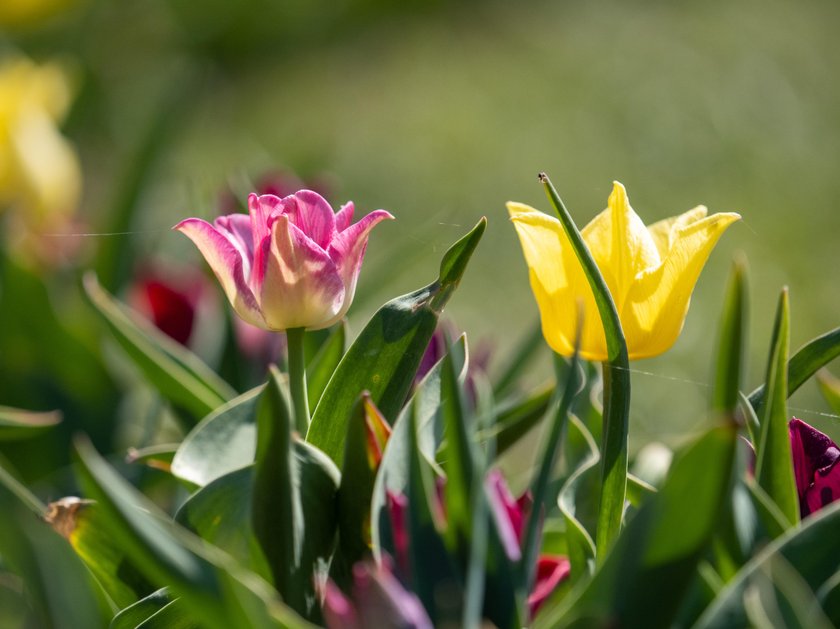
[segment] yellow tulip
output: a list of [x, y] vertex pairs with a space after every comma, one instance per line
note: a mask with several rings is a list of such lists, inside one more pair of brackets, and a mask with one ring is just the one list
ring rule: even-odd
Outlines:
[[[612, 295], [622, 326], [631, 360], [655, 356], [669, 349], [679, 336], [687, 313], [691, 294], [704, 265], [719, 238], [729, 225], [741, 218], [736, 213], [719, 213], [708, 217], [706, 207], [699, 206], [679, 216], [663, 220], [646, 227], [630, 205], [624, 186], [615, 181], [607, 208], [592, 220], [581, 233]], [[522, 203], [508, 202], [507, 207], [519, 237], [530, 273], [530, 283], [540, 311], [543, 335], [552, 350], [569, 357], [573, 352], [577, 318], [576, 304], [579, 299], [583, 301], [584, 313], [580, 355], [589, 360], [608, 361], [605, 333], [592, 291], [559, 220]]]
[[56, 128], [69, 106], [71, 93], [68, 78], [58, 66], [49, 64], [39, 66], [24, 58], [16, 58], [0, 64], [0, 210], [5, 206], [15, 206], [21, 211], [22, 219], [31, 225], [71, 213], [77, 204], [81, 186], [81, 175], [77, 156], [69, 143]]

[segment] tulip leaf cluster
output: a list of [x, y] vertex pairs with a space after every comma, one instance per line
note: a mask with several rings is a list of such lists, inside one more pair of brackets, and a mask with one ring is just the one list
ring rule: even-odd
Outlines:
[[[320, 195], [306, 190], [286, 196], [251, 195], [248, 214], [233, 214], [208, 222], [189, 218], [177, 227], [194, 241], [217, 278], [232, 310], [261, 342], [282, 331], [285, 344], [256, 388], [236, 385], [103, 287], [91, 272], [80, 288], [101, 323], [102, 337], [175, 421], [173, 440], [132, 449], [124, 460], [106, 455], [83, 434], [72, 441], [78, 493], [46, 504], [0, 462], [0, 566], [17, 574], [31, 626], [58, 627], [414, 627], [736, 627], [757, 625], [830, 627], [840, 622], [836, 583], [840, 569], [840, 449], [828, 435], [789, 414], [788, 397], [814, 375], [832, 408], [840, 412], [840, 383], [825, 368], [840, 352], [840, 327], [790, 353], [790, 293], [781, 291], [762, 381], [749, 386], [745, 378], [750, 319], [746, 263], [737, 259], [725, 291], [710, 361], [713, 366], [708, 408], [690, 409], [700, 429], [673, 451], [660, 443], [629, 450], [630, 360], [663, 352], [677, 339], [698, 274], [721, 235], [739, 216], [729, 213], [708, 215], [703, 207], [647, 227], [631, 208], [623, 185], [615, 183], [606, 209], [581, 231], [545, 176], [541, 179], [558, 219], [521, 204], [508, 205], [541, 319], [510, 354], [493, 357], [500, 369], [489, 372], [477, 345], [442, 321], [487, 227], [485, 218], [449, 248], [428, 285], [384, 303], [354, 335], [343, 319], [353, 300], [368, 237], [391, 214], [377, 210], [354, 225], [352, 203], [335, 212]], [[61, 415], [0, 406], [0, 441], [30, 440], [61, 425]], [[552, 349], [552, 380], [531, 389], [522, 382], [529, 361]]]

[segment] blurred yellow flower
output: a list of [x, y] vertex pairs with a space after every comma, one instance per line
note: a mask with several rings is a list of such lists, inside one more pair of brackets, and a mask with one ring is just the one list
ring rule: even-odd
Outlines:
[[[695, 284], [711, 251], [726, 228], [741, 217], [734, 213], [720, 213], [708, 216], [705, 206], [699, 206], [679, 216], [663, 220], [646, 227], [630, 206], [624, 185], [614, 182], [607, 208], [592, 220], [581, 233], [610, 290], [622, 325], [631, 360], [659, 355], [671, 347], [681, 331]], [[518, 234], [529, 269], [531, 286], [541, 315], [543, 335], [551, 348], [562, 355], [572, 355], [576, 330], [576, 300], [583, 299], [584, 321], [581, 342], [581, 355], [588, 360], [608, 361], [605, 334], [591, 289], [559, 220], [524, 204], [509, 202], [507, 208]]]
[[0, 64], [0, 208], [15, 206], [26, 223], [35, 224], [46, 218], [65, 216], [76, 208], [81, 190], [81, 175], [78, 160], [70, 144], [60, 133], [57, 126], [67, 111], [70, 101], [71, 92], [67, 75], [55, 64], [38, 65], [24, 58], [13, 58]]
[[76, 4], [78, 0], [1, 0], [0, 5], [0, 26], [19, 27], [33, 25], [56, 14]]

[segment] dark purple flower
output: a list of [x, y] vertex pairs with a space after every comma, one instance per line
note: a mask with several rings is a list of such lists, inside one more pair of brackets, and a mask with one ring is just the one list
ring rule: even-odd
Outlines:
[[828, 436], [794, 417], [789, 424], [789, 428], [793, 457], [794, 471], [799, 498], [801, 515], [805, 516], [817, 511], [840, 497], [840, 466], [836, 465], [840, 457], [840, 449]]

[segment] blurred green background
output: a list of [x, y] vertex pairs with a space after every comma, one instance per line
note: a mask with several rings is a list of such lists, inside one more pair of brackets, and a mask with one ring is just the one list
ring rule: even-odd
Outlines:
[[[23, 53], [39, 61], [60, 59], [71, 70], [77, 94], [63, 129], [80, 154], [85, 186], [76, 226], [38, 227], [52, 247], [72, 239], [80, 249], [61, 266], [20, 265], [8, 254], [0, 294], [0, 403], [38, 410], [61, 408], [70, 422], [58, 434], [64, 439], [77, 428], [92, 433], [102, 449], [124, 447], [112, 426], [137, 420], [136, 411], [119, 398], [125, 386], [103, 332], [78, 296], [78, 273], [95, 266], [107, 288], [125, 297], [140, 261], [161, 255], [204, 267], [191, 243], [168, 228], [186, 216], [214, 217], [226, 187], [242, 199], [263, 173], [282, 168], [325, 183], [334, 207], [352, 198], [359, 213], [385, 207], [399, 219], [377, 229], [372, 236], [350, 324], [356, 333], [379, 303], [434, 279], [442, 251], [484, 215], [489, 229], [447, 314], [476, 344], [485, 339], [495, 347], [492, 368], [503, 369], [504, 356], [538, 317], [516, 235], [506, 217], [505, 200], [517, 200], [551, 211], [535, 175], [548, 172], [581, 227], [604, 207], [614, 179], [624, 182], [637, 212], [647, 224], [704, 203], [713, 211], [738, 211], [744, 217], [719, 243], [696, 289], [683, 334], [673, 350], [660, 357], [634, 363], [631, 439], [634, 447], [654, 439], [674, 444], [702, 424], [725, 277], [736, 250], [749, 259], [752, 302], [748, 391], [762, 380], [776, 300], [783, 284], [792, 287], [792, 349], [840, 323], [840, 252], [836, 246], [840, 223], [840, 86], [839, 6], [835, 1], [651, 2], [390, 2], [371, 0], [312, 2], [149, 0], [141, 3], [80, 1], [47, 17], [3, 30], [3, 54]], [[66, 455], [67, 443], [54, 438], [4, 446], [3, 452], [32, 479]], [[792, 413], [838, 437], [837, 422], [811, 382], [791, 400]], [[547, 350], [528, 378], [532, 384], [548, 378]], [[55, 233], [127, 233], [71, 239]]]

